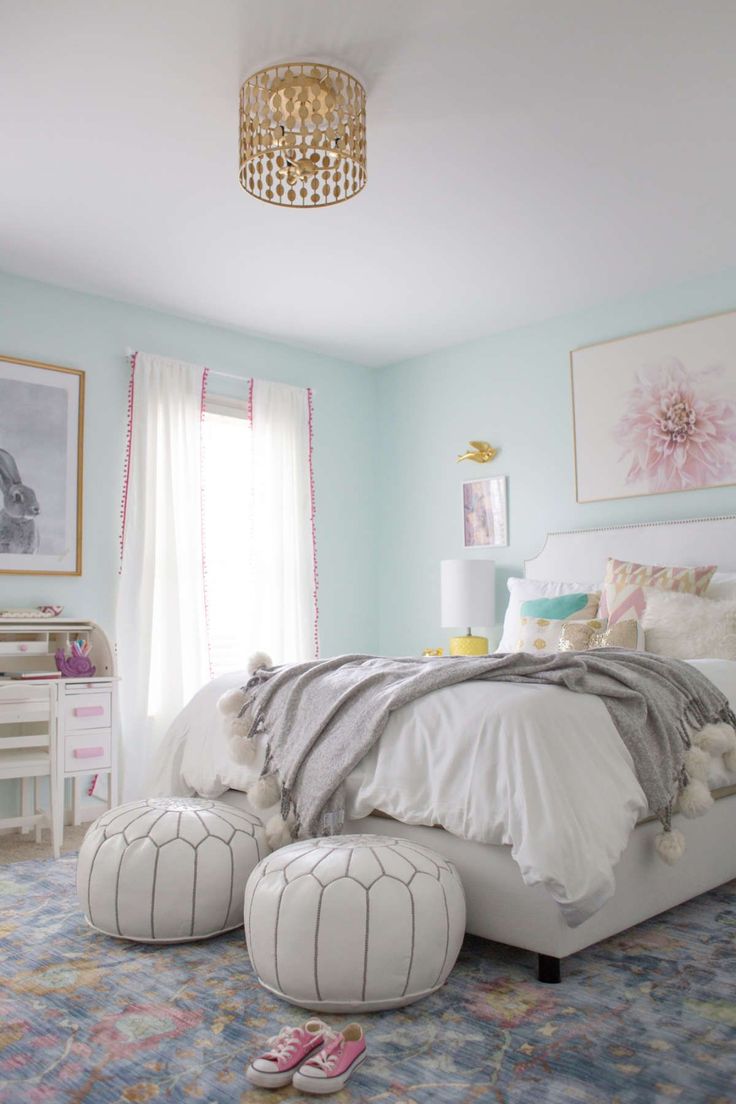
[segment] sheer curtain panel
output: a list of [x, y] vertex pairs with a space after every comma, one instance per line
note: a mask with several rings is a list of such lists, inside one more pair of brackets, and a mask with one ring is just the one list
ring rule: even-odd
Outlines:
[[252, 487], [253, 639], [278, 663], [302, 661], [319, 655], [316, 544], [314, 522], [314, 487], [312, 469], [312, 391], [256, 379], [252, 385]]
[[153, 355], [137, 353], [132, 362], [117, 615], [118, 660], [121, 679], [122, 772], [124, 801], [144, 795], [148, 773], [158, 743], [176, 714], [209, 677], [202, 524], [201, 428], [208, 373], [204, 368]]

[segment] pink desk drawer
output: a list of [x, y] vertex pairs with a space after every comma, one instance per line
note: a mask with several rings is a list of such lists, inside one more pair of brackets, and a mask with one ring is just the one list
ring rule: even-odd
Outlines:
[[69, 735], [65, 738], [65, 759], [64, 766], [65, 772], [81, 772], [108, 769], [111, 765], [111, 735], [109, 730], [101, 730]]
[[95, 693], [76, 694], [65, 698], [65, 729], [67, 733], [93, 728], [110, 728], [111, 694], [104, 693]]

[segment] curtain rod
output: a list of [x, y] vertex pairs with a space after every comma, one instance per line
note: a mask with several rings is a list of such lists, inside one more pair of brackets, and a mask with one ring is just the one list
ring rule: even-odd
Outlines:
[[[249, 381], [250, 377], [246, 377], [213, 369], [209, 369], [209, 374], [247, 384]], [[130, 360], [136, 351], [131, 347], [127, 345], [125, 352], [126, 357]]]
[[241, 383], [248, 384], [250, 380], [250, 377], [246, 377], [220, 371], [213, 369], [209, 369], [209, 376], [213, 375], [222, 378], [230, 379]]

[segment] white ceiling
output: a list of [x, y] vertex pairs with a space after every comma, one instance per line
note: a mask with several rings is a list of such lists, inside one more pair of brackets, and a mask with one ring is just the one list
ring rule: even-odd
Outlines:
[[[729, 0], [331, 0], [0, 0], [0, 269], [236, 327], [369, 364], [380, 364], [631, 293], [726, 268], [736, 259], [736, 156], [734, 147], [736, 3]], [[244, 194], [237, 180], [237, 102], [240, 80], [265, 63], [292, 58], [335, 60], [364, 78], [368, 95], [368, 184], [361, 196], [332, 209], [304, 211], [273, 208]]]

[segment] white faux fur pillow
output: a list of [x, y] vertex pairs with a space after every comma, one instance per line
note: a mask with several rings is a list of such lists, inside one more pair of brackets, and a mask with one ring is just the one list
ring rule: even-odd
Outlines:
[[679, 659], [714, 658], [736, 660], [736, 600], [720, 601], [685, 593], [646, 588], [646, 606], [642, 617], [647, 651]]

